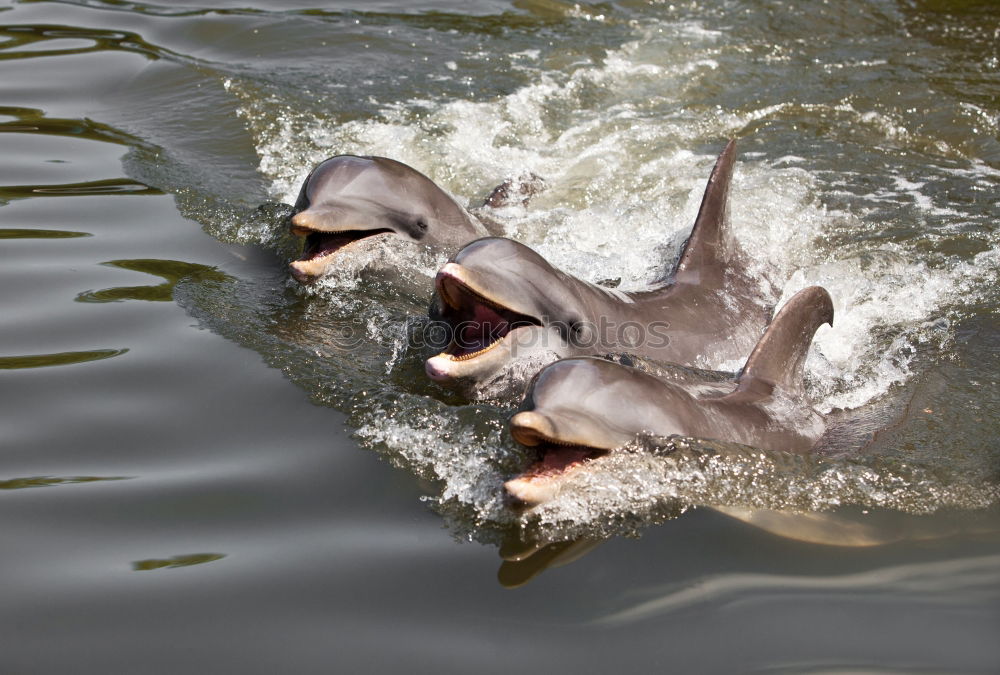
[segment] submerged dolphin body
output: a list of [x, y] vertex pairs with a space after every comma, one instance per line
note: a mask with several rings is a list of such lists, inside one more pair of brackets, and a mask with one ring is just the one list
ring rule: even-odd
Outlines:
[[710, 177], [694, 227], [673, 270], [645, 291], [623, 292], [593, 284], [560, 271], [529, 247], [504, 238], [484, 238], [465, 246], [438, 272], [432, 317], [446, 325], [452, 341], [441, 353], [425, 362], [429, 378], [468, 390], [472, 396], [500, 385], [522, 389], [534, 366], [539, 367], [558, 358], [623, 352], [691, 366], [741, 358], [750, 350], [766, 324], [770, 305], [758, 283], [745, 272], [741, 252], [728, 233], [728, 196], [735, 158], [735, 143], [731, 141], [720, 155]]
[[780, 452], [807, 453], [825, 432], [825, 418], [805, 402], [802, 382], [804, 362], [815, 331], [824, 323], [833, 324], [833, 306], [828, 292], [816, 286], [801, 290], [780, 310], [754, 349], [740, 374], [734, 379], [689, 377], [671, 382], [631, 367], [597, 358], [576, 358], [559, 361], [541, 370], [530, 385], [519, 411], [510, 420], [510, 431], [517, 442], [538, 449], [542, 459], [523, 475], [506, 482], [507, 492], [529, 505], [549, 500], [557, 493], [561, 480], [588, 460], [622, 447], [644, 433], [662, 437], [678, 435], [738, 443]]
[[[420, 245], [455, 248], [491, 233], [487, 227], [426, 176], [405, 164], [385, 157], [342, 155], [325, 160], [315, 167], [305, 180], [293, 209], [290, 232], [305, 239], [302, 257], [289, 265], [295, 279], [303, 283], [314, 281], [326, 272], [339, 249], [384, 236], [394, 236]], [[487, 201], [488, 205], [501, 205], [512, 181], [494, 189]], [[522, 186], [521, 192], [533, 190], [537, 185]]]

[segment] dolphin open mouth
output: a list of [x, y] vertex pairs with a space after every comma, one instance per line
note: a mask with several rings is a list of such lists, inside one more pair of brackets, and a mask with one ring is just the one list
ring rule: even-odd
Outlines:
[[521, 477], [550, 476], [562, 473], [574, 466], [595, 458], [608, 454], [609, 450], [564, 441], [548, 436], [530, 423], [512, 423], [511, 432], [516, 441], [523, 445], [534, 448], [538, 454], [539, 460], [528, 469]]
[[312, 280], [322, 275], [332, 256], [345, 246], [367, 238], [385, 234], [394, 234], [393, 230], [387, 228], [366, 230], [346, 230], [334, 232], [319, 231], [296, 225], [292, 227], [291, 234], [305, 238], [302, 255], [291, 264], [293, 276], [300, 281]]
[[569, 469], [593, 459], [606, 455], [609, 451], [584, 446], [549, 442], [538, 448], [539, 460], [528, 469], [519, 478], [550, 477], [565, 473]]
[[550, 501], [558, 496], [564, 480], [575, 471], [584, 467], [591, 461], [608, 454], [608, 451], [579, 445], [565, 445], [547, 442], [537, 448], [538, 459], [522, 473], [504, 484], [508, 494], [523, 505], [532, 506]]
[[545, 418], [532, 412], [521, 412], [512, 418], [510, 427], [512, 435], [517, 442], [535, 450], [538, 459], [523, 473], [505, 483], [508, 493], [524, 504], [533, 505], [548, 501], [558, 495], [561, 480], [570, 472], [597, 458], [608, 454], [610, 450], [559, 440]]
[[459, 279], [452, 275], [441, 273], [436, 280], [436, 289], [444, 305], [441, 318], [449, 325], [450, 343], [438, 357], [452, 362], [463, 362], [472, 360], [488, 352], [509, 339], [517, 329], [528, 326], [542, 326], [540, 319], [513, 310], [474, 291]]

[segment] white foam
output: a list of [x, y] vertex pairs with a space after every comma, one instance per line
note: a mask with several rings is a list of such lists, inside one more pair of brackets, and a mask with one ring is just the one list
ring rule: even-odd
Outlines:
[[426, 479], [440, 481], [443, 488], [434, 498], [439, 502], [455, 502], [473, 509], [477, 518], [497, 523], [509, 521], [513, 518], [504, 505], [504, 460], [510, 460], [504, 456], [501, 429], [495, 428], [484, 436], [476, 434], [470, 425], [455, 425], [455, 416], [443, 405], [433, 406], [431, 410], [421, 401], [421, 413], [410, 412], [403, 420], [397, 409], [376, 408], [356, 433], [359, 438], [371, 444], [383, 444], [392, 449], [391, 459], [396, 464]]
[[[936, 207], [931, 198], [921, 192], [921, 188], [926, 186], [926, 181], [922, 182], [912, 182], [901, 176], [893, 177], [896, 186], [900, 194], [905, 195], [912, 198], [916, 207], [921, 210], [934, 215], [953, 216], [961, 216], [960, 212], [953, 209]], [[897, 196], [891, 193], [890, 196]]]

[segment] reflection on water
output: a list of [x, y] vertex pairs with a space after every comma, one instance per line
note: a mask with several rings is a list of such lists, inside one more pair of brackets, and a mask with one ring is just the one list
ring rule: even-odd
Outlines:
[[0, 369], [5, 370], [40, 368], [54, 366], [71, 365], [112, 358], [127, 353], [130, 349], [125, 348], [121, 349], [105, 349], [47, 354], [12, 356], [6, 356], [0, 357]]
[[47, 487], [70, 484], [98, 482], [96, 481], [127, 480], [127, 477], [106, 477], [84, 476], [63, 477], [43, 476], [0, 480], [0, 489], [15, 489]]
[[0, 186], [0, 203], [11, 200], [43, 196], [47, 197], [66, 196], [130, 194], [128, 195], [163, 195], [162, 191], [139, 182], [125, 178], [120, 178], [54, 185]]
[[59, 25], [48, 24], [46, 25], [14, 25], [0, 26], [0, 37], [8, 38], [0, 44], [0, 61], [5, 60], [44, 57], [78, 55], [116, 50], [138, 53], [150, 58], [160, 58], [164, 50], [148, 43], [135, 33]]
[[111, 126], [89, 119], [64, 119], [48, 117], [43, 110], [32, 108], [0, 106], [0, 117], [14, 117], [14, 121], [0, 122], [0, 133], [37, 134], [49, 136], [62, 136], [130, 146], [141, 145], [141, 140]]
[[524, 586], [545, 570], [569, 564], [581, 558], [605, 541], [605, 539], [592, 539], [582, 538], [574, 540], [545, 543], [525, 541], [513, 535], [503, 542], [499, 549], [499, 554], [503, 561], [497, 573], [497, 578], [501, 586], [512, 589]]
[[[963, 518], [960, 512], [941, 513], [934, 516], [916, 516], [890, 511], [871, 512], [857, 508], [841, 509], [836, 512], [785, 511], [718, 506], [709, 508], [783, 539], [835, 548], [865, 548], [903, 542], [936, 541], [971, 535], [980, 536], [1000, 534], [1000, 526], [988, 518]], [[503, 562], [498, 572], [498, 580], [503, 587], [512, 588], [523, 586], [546, 570], [563, 566], [579, 560], [610, 537], [584, 536], [572, 539], [558, 539], [559, 535], [546, 534], [535, 529], [522, 527], [509, 530], [499, 544], [498, 553]], [[659, 514], [661, 520], [679, 517], [686, 510], [678, 503], [676, 512]]]
[[216, 561], [226, 557], [225, 554], [209, 553], [201, 553], [197, 554], [179, 555], [164, 559], [149, 559], [136, 561], [131, 564], [134, 571], [146, 571], [169, 568], [178, 568], [191, 566]]
[[0, 239], [54, 239], [75, 238], [93, 236], [89, 233], [60, 230], [28, 229], [20, 229], [0, 228]]
[[197, 281], [207, 280], [222, 281], [228, 276], [213, 267], [180, 261], [147, 259], [110, 261], [102, 264], [112, 267], [158, 276], [166, 279], [164, 283], [154, 286], [115, 287], [96, 291], [87, 291], [79, 294], [75, 300], [82, 302], [114, 302], [126, 300], [141, 300], [155, 302], [168, 302], [173, 300], [174, 287], [182, 280]]
[[652, 597], [633, 606], [598, 619], [598, 623], [605, 625], [623, 625], [640, 622], [652, 616], [674, 612], [698, 604], [716, 605], [735, 602], [743, 596], [765, 594], [779, 596], [783, 594], [793, 595], [804, 591], [825, 596], [839, 595], [844, 592], [870, 596], [904, 594], [908, 596], [935, 599], [943, 603], [969, 593], [977, 596], [987, 588], [991, 600], [1000, 600], [1000, 556], [991, 555], [942, 562], [899, 565], [856, 574], [811, 577], [737, 574], [700, 579], [695, 586], [680, 588], [671, 587], [660, 592], [652, 591], [644, 594]]

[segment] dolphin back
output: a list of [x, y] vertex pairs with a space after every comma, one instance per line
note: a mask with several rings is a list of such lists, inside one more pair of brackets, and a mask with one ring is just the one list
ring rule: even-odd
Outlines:
[[744, 392], [756, 392], [767, 394], [776, 387], [793, 396], [801, 396], [803, 389], [803, 374], [805, 358], [815, 333], [822, 324], [833, 325], [833, 304], [829, 294], [823, 287], [813, 286], [799, 291], [785, 304], [774, 318], [752, 352], [739, 376], [739, 389]]

